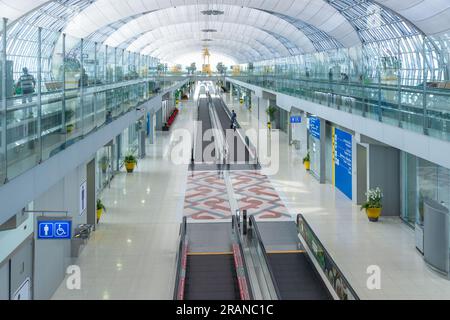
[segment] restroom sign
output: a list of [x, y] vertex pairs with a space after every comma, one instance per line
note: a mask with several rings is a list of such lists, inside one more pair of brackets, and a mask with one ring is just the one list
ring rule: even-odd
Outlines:
[[66, 220], [39, 220], [37, 228], [38, 230], [38, 239], [43, 240], [64, 240], [71, 239], [71, 233], [72, 221]]
[[291, 116], [290, 120], [291, 124], [299, 124], [303, 121], [302, 120], [301, 116]]

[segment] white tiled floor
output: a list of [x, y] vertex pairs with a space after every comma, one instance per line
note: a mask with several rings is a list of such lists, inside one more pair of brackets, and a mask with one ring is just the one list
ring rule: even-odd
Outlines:
[[[282, 133], [280, 139], [280, 171], [270, 179], [294, 217], [301, 212], [305, 217], [361, 299], [450, 299], [450, 282], [431, 271], [425, 264], [422, 257], [416, 250], [413, 230], [407, 226], [398, 218], [382, 218], [379, 223], [370, 223], [364, 213], [340, 192], [330, 185], [321, 185], [309, 174], [303, 169], [302, 160], [306, 150], [297, 151], [294, 147], [288, 147], [287, 135]], [[237, 111], [238, 119], [244, 128], [257, 127], [257, 119], [250, 112], [235, 101], [230, 105]], [[376, 265], [381, 268], [381, 290], [371, 290], [367, 289], [366, 283], [369, 276], [366, 272], [367, 266]], [[265, 118], [259, 124], [264, 127]], [[301, 147], [306, 147], [306, 141]]]
[[[179, 226], [181, 221], [187, 173], [187, 165], [175, 165], [169, 160], [170, 142], [170, 134], [164, 133], [157, 137], [156, 144], [147, 148], [148, 154], [147, 158], [139, 162], [137, 170], [132, 174], [120, 173], [113, 181], [110, 189], [105, 190], [102, 198], [108, 210], [102, 218], [99, 228], [93, 235], [77, 262], [82, 271], [82, 289], [78, 291], [67, 290], [64, 281], [52, 299], [172, 299], [176, 254], [178, 243]], [[191, 128], [194, 108], [183, 108], [173, 128]]]

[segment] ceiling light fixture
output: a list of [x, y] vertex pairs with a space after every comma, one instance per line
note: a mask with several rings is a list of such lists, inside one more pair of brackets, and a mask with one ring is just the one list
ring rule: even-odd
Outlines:
[[224, 13], [224, 11], [220, 10], [205, 10], [200, 12], [204, 15], [214, 16], [223, 15]]
[[217, 30], [215, 29], [202, 29], [204, 30], [200, 30], [205, 33], [212, 32], [210, 33], [214, 32], [217, 32]]

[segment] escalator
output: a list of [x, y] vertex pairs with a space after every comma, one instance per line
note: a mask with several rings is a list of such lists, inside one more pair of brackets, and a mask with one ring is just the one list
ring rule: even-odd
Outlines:
[[245, 260], [242, 251], [242, 246], [236, 236], [233, 221], [231, 229], [229, 222], [206, 223], [188, 223], [186, 217], [181, 227], [177, 269], [177, 278], [175, 283], [174, 300], [251, 300], [252, 296], [246, 268]]
[[252, 231], [253, 238], [252, 245], [257, 246], [262, 256], [267, 269], [266, 277], [270, 277], [275, 292], [271, 298], [275, 298], [281, 300], [331, 300], [332, 296], [326, 286], [309, 257], [299, 241], [295, 222], [291, 221], [264, 222], [258, 221], [252, 216], [250, 219], [253, 230]]
[[272, 253], [268, 254], [270, 264], [273, 271], [282, 300], [329, 300], [331, 297], [323, 282], [308, 257], [306, 253], [302, 252], [294, 253]]
[[186, 280], [185, 289], [185, 300], [240, 300], [239, 289], [236, 270], [234, 263], [234, 259], [232, 254], [214, 254], [209, 255], [188, 255], [187, 260]]

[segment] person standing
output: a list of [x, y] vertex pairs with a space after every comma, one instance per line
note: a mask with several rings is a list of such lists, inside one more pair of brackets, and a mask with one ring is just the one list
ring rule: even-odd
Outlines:
[[34, 76], [30, 74], [28, 70], [25, 66], [22, 70], [23, 72], [18, 81], [17, 85], [22, 91], [22, 104], [24, 104], [28, 102], [32, 102], [33, 97], [32, 96], [33, 93], [34, 95], [36, 83]]
[[231, 129], [235, 129], [233, 130], [236, 131], [237, 125], [237, 113], [236, 115], [235, 110], [232, 110], [231, 119]]

